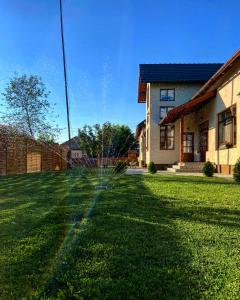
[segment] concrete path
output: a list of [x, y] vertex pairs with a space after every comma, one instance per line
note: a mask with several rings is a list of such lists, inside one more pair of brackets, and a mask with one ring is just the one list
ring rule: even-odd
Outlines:
[[147, 174], [148, 172], [148, 170], [143, 168], [128, 168], [126, 174], [129, 175], [143, 174]]
[[[169, 175], [178, 176], [198, 176], [202, 177], [205, 176], [201, 173], [181, 172], [177, 172], [161, 171], [157, 171], [157, 174]], [[128, 175], [145, 174], [149, 174], [148, 170], [145, 168], [128, 168], [127, 172], [125, 173]], [[227, 179], [233, 180], [233, 176], [231, 175], [215, 173], [214, 176], [215, 177]]]

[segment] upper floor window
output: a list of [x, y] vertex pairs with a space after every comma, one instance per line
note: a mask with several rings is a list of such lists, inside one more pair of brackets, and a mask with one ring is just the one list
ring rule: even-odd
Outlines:
[[170, 110], [174, 108], [174, 106], [160, 106], [159, 115], [161, 121], [167, 114]]
[[160, 89], [160, 101], [175, 101], [175, 89]]
[[230, 148], [236, 145], [236, 107], [235, 105], [218, 114], [218, 145], [219, 147], [223, 147]]
[[165, 126], [160, 126], [160, 150], [174, 150], [175, 138], [175, 126], [173, 125], [167, 125]]

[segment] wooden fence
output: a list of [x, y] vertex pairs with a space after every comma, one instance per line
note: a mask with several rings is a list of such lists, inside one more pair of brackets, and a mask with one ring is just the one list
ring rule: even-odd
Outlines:
[[51, 145], [39, 142], [30, 138], [22, 136], [5, 137], [0, 135], [0, 175], [18, 174], [36, 172], [61, 170], [66, 169], [67, 165], [66, 160], [67, 154], [67, 150], [57, 144]]
[[[27, 136], [18, 134], [12, 134], [12, 131], [7, 130], [4, 126], [4, 130], [0, 130], [0, 175], [18, 174], [49, 171], [63, 170], [67, 168], [67, 147], [60, 146], [57, 144], [51, 145], [39, 142]], [[124, 157], [113, 157], [95, 158], [83, 157], [80, 159], [72, 159], [72, 166], [102, 167], [115, 165], [117, 160], [126, 161], [130, 161], [137, 160], [135, 151], [129, 151], [128, 156]]]
[[124, 157], [112, 157], [94, 158], [90, 158], [86, 156], [84, 156], [81, 158], [73, 159], [72, 161], [72, 165], [75, 166], [95, 167], [106, 166], [113, 166], [115, 165], [117, 161], [129, 162], [130, 161], [136, 161], [137, 163], [137, 159], [131, 157], [130, 160], [128, 156]]

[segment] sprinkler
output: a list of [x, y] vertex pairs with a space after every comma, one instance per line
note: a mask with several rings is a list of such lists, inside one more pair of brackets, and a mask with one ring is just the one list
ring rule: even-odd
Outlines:
[[109, 186], [105, 185], [98, 185], [100, 186], [96, 186], [96, 190], [106, 190], [111, 189]]

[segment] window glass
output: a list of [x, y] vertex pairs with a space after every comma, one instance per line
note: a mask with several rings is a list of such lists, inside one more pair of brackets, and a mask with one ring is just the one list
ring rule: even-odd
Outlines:
[[168, 99], [167, 100], [168, 94], [166, 89], [161, 89], [160, 92], [160, 100], [163, 101], [167, 101]]
[[231, 140], [231, 137], [232, 123], [227, 123], [225, 127], [225, 141], [229, 142], [230, 144]]
[[175, 90], [173, 89], [160, 89], [160, 101], [174, 101], [175, 99]]
[[234, 119], [234, 123], [233, 138], [233, 144], [236, 145], [237, 137], [237, 133], [236, 120], [236, 116]]
[[165, 137], [165, 129], [163, 132], [161, 129], [160, 135], [161, 137]]
[[219, 147], [222, 146], [230, 147], [234, 145], [236, 145], [236, 135], [237, 137], [236, 128], [236, 106], [233, 106], [218, 115], [218, 143]]
[[193, 153], [193, 134], [191, 133], [184, 133], [183, 140], [183, 152], [186, 153]]
[[175, 132], [174, 134], [175, 129], [174, 125], [167, 125], [165, 126], [161, 126], [160, 129], [160, 150], [172, 150], [174, 149], [175, 137]]
[[167, 126], [167, 135], [172, 137], [173, 135], [174, 137], [174, 126]]
[[167, 112], [167, 107], [160, 107], [160, 119], [162, 119], [166, 116]]
[[173, 90], [168, 90], [168, 101], [174, 101], [174, 90], [172, 89]]
[[172, 138], [168, 138], [167, 141], [167, 148], [168, 150], [173, 149], [174, 149], [174, 139]]
[[160, 148], [161, 150], [165, 150], [165, 140], [162, 140], [161, 138], [160, 144]]
[[174, 108], [174, 106], [160, 106], [160, 120], [162, 120], [167, 114], [170, 110]]

